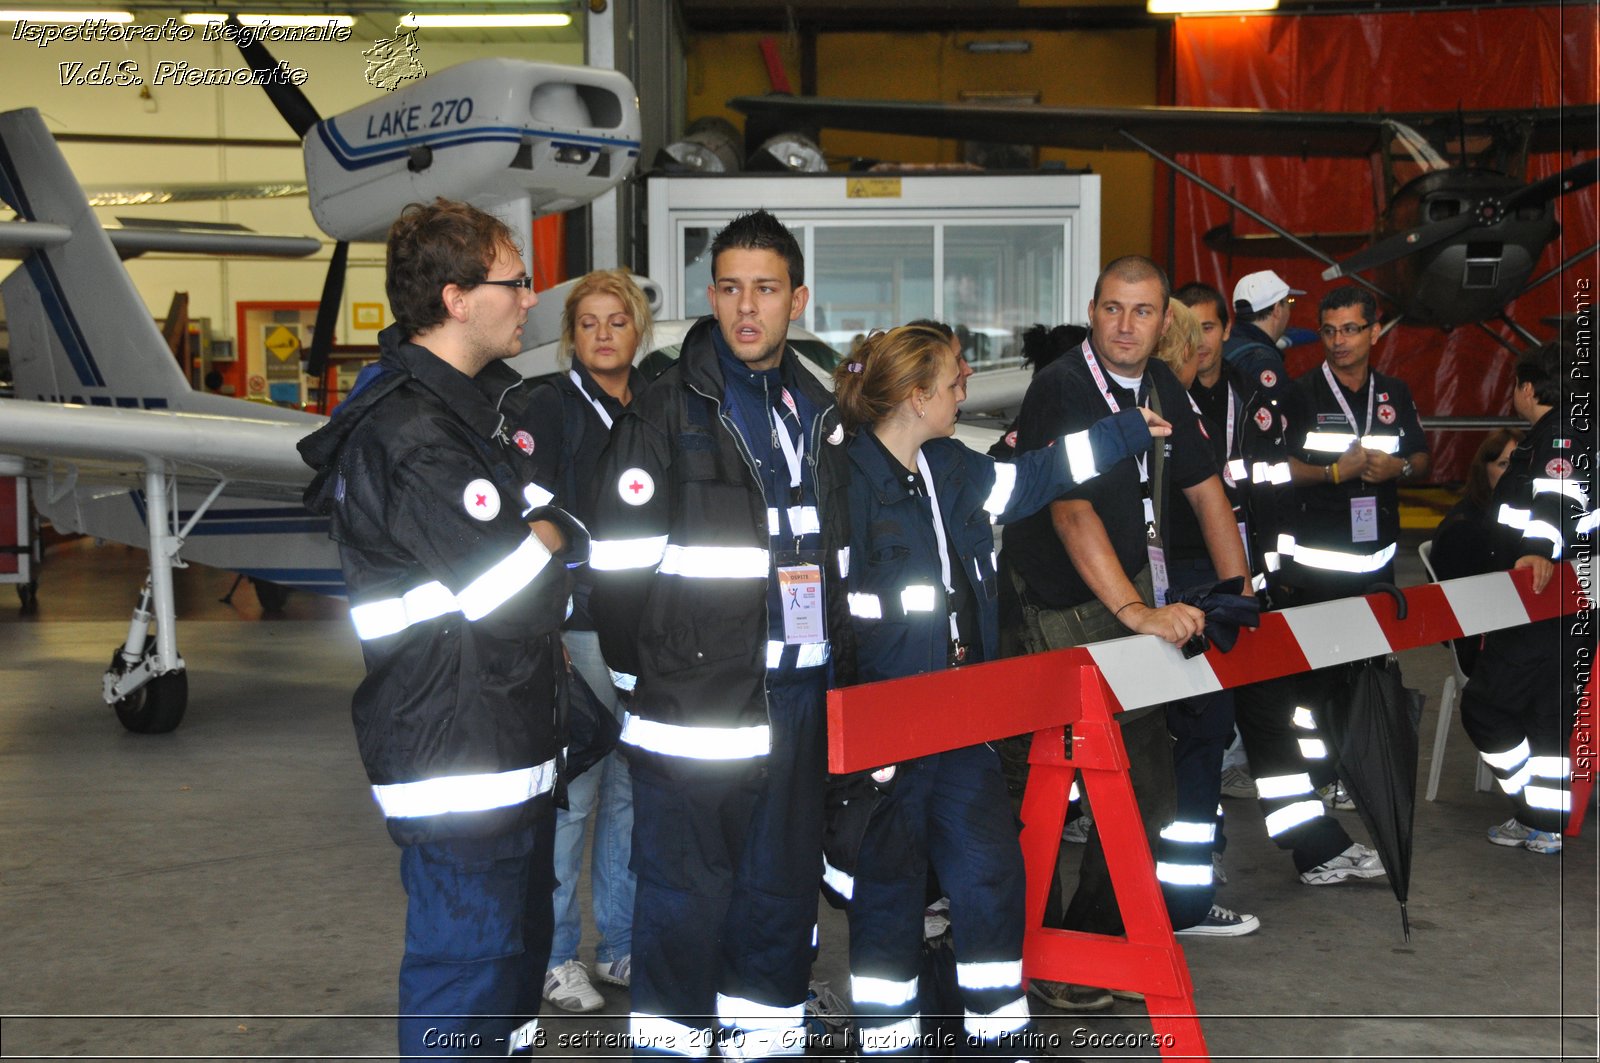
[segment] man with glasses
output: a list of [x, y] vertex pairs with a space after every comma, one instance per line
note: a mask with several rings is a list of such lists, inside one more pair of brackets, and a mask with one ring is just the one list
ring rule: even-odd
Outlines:
[[552, 926], [554, 789], [558, 747], [553, 700], [569, 583], [565, 566], [586, 560], [589, 540], [581, 524], [550, 504], [560, 447], [538, 445], [518, 403], [522, 379], [501, 362], [519, 353], [526, 314], [536, 301], [511, 234], [503, 222], [468, 205], [442, 200], [408, 207], [388, 233], [386, 290], [396, 323], [380, 333], [381, 361], [327, 424], [299, 445], [316, 475], [305, 496], [308, 509], [330, 515], [367, 671], [352, 707], [360, 754], [391, 836], [401, 848], [401, 879], [409, 902], [399, 982], [399, 1045], [401, 1057], [500, 1054], [533, 1047]]

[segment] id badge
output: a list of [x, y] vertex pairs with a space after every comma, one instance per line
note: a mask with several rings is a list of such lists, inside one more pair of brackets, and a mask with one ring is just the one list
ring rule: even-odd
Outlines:
[[777, 569], [780, 594], [783, 604], [783, 617], [785, 644], [821, 642], [825, 637], [822, 574], [820, 566], [815, 564], [780, 565]]
[[1366, 495], [1350, 498], [1351, 541], [1355, 543], [1377, 542], [1379, 536], [1378, 529], [1378, 501], [1376, 496]]
[[1147, 543], [1148, 560], [1152, 579], [1155, 607], [1159, 608], [1168, 604], [1169, 582], [1163, 546], [1156, 539], [1149, 539]]

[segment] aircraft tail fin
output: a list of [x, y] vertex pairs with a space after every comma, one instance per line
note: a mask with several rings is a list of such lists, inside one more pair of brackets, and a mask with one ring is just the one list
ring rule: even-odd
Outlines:
[[[25, 223], [44, 223], [70, 230], [70, 238], [24, 252], [21, 264], [0, 284], [11, 340], [12, 371], [18, 398], [102, 406], [222, 412], [213, 396], [193, 392], [39, 112], [30, 108], [0, 113], [0, 196]], [[263, 406], [257, 416], [272, 418], [270, 409]]]

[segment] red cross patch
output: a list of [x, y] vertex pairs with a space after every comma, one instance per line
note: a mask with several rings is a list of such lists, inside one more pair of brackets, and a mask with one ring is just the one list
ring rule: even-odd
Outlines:
[[1016, 446], [1017, 438], [1017, 432], [1013, 430], [1005, 434], [1004, 441], [1006, 446], [1014, 450]]
[[1275, 387], [1278, 381], [1278, 377], [1275, 371], [1268, 369], [1260, 373], [1259, 379], [1262, 386], [1269, 389]]
[[1260, 431], [1267, 432], [1271, 430], [1273, 422], [1272, 412], [1267, 408], [1263, 407], [1257, 410], [1253, 417], [1254, 422]]
[[470, 481], [463, 493], [463, 505], [469, 515], [478, 520], [487, 522], [495, 518], [500, 510], [501, 502], [498, 490], [489, 480], [480, 478]]
[[655, 489], [653, 479], [649, 473], [639, 468], [629, 468], [620, 475], [617, 485], [618, 496], [627, 504], [637, 506], [647, 503], [653, 496]]
[[1564, 458], [1557, 457], [1550, 460], [1545, 467], [1546, 474], [1552, 478], [1563, 479], [1572, 475], [1574, 468], [1571, 462]]
[[1378, 420], [1385, 425], [1393, 424], [1396, 418], [1396, 412], [1393, 406], [1386, 404], [1379, 404], [1376, 409], [1376, 415]]
[[531, 434], [525, 430], [519, 430], [513, 434], [512, 442], [525, 454], [531, 455], [535, 448], [535, 441]]

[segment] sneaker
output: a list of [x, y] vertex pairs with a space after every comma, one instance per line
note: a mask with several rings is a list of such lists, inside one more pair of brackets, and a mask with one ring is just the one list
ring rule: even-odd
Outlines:
[[1237, 799], [1255, 799], [1259, 796], [1254, 780], [1244, 771], [1238, 768], [1228, 768], [1221, 774], [1221, 797]]
[[1222, 861], [1222, 855], [1213, 851], [1212, 860], [1213, 877], [1216, 883], [1221, 884], [1227, 884], [1229, 880], [1225, 872]]
[[1502, 824], [1489, 828], [1487, 832], [1488, 840], [1494, 844], [1504, 846], [1520, 846], [1537, 853], [1546, 854], [1560, 853], [1563, 844], [1561, 834], [1536, 830], [1523, 825], [1513, 817]]
[[602, 1008], [605, 1003], [604, 999], [591, 983], [587, 969], [581, 962], [573, 959], [547, 971], [543, 992], [544, 999], [566, 1011], [580, 1013], [591, 1012]]
[[631, 984], [631, 952], [614, 961], [601, 961], [596, 963], [594, 970], [594, 975], [600, 982], [628, 988]]
[[1337, 856], [1299, 875], [1301, 883], [1312, 885], [1336, 884], [1351, 878], [1371, 878], [1384, 875], [1385, 871], [1376, 852], [1360, 843], [1354, 843]]
[[1318, 794], [1326, 808], [1335, 811], [1354, 811], [1356, 806], [1347, 789], [1341, 781], [1337, 780], [1318, 789]]
[[1212, 905], [1205, 919], [1195, 925], [1177, 930], [1176, 934], [1187, 935], [1220, 936], [1226, 937], [1247, 935], [1254, 932], [1260, 928], [1260, 921], [1256, 916], [1248, 914], [1242, 915], [1219, 905]]
[[1112, 997], [1116, 1000], [1135, 1003], [1145, 1003], [1145, 995], [1138, 991], [1122, 989], [1112, 989], [1108, 991]]
[[938, 938], [950, 929], [949, 909], [950, 903], [948, 897], [942, 897], [926, 907], [924, 913], [924, 940], [930, 940]]
[[1106, 989], [1062, 982], [1034, 979], [1030, 983], [1028, 992], [1050, 1006], [1059, 1010], [1079, 1012], [1103, 1010], [1112, 1006], [1114, 996]]
[[1086, 813], [1067, 823], [1063, 835], [1063, 840], [1073, 844], [1086, 844], [1093, 822], [1092, 817]]
[[805, 1025], [808, 1034], [815, 1036], [834, 1036], [846, 1034], [850, 1020], [850, 1010], [847, 1004], [832, 990], [827, 982], [813, 980], [809, 984], [807, 998], [804, 1005]]

